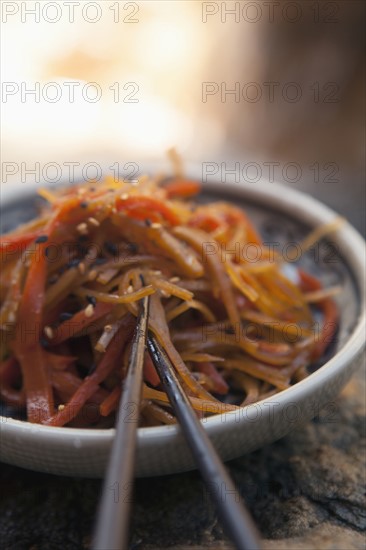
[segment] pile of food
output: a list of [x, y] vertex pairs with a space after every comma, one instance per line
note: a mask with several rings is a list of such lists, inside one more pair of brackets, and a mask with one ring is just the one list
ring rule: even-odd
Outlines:
[[[260, 400], [287, 388], [307, 375], [308, 367], [322, 356], [337, 327], [338, 313], [331, 291], [323, 290], [318, 280], [299, 269], [297, 283], [285, 277], [282, 258], [266, 247], [243, 210], [227, 202], [200, 204], [192, 200], [200, 191], [200, 184], [178, 176], [170, 178], [142, 176], [137, 182], [116, 181], [111, 177], [95, 184], [85, 183], [55, 192], [43, 189], [39, 192], [47, 202], [36, 219], [1, 237], [1, 294], [0, 326], [1, 330], [0, 399], [15, 411], [25, 414], [28, 421], [55, 426], [106, 427], [113, 425], [128, 362], [130, 345], [142, 296], [151, 295], [149, 325], [171, 360], [198, 416], [223, 413]], [[174, 423], [175, 419], [152, 362], [146, 353], [141, 403], [131, 404], [128, 418], [146, 426]], [[327, 230], [321, 227], [302, 244], [304, 249]], [[315, 309], [323, 312], [320, 330], [314, 318]], [[253, 253], [250, 258], [242, 252], [244, 244], [250, 244]]]

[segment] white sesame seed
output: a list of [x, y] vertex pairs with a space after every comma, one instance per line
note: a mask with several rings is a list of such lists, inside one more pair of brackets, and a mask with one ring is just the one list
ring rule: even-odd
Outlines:
[[82, 261], [80, 264], [79, 262], [78, 269], [79, 271], [82, 275], [85, 274], [85, 265]]
[[180, 282], [181, 279], [179, 279], [181, 278], [176, 276], [171, 278], [168, 280], [172, 283], [175, 283]]
[[60, 404], [58, 407], [58, 411], [61, 411], [65, 409], [65, 405], [64, 404]]
[[88, 280], [92, 281], [93, 280], [97, 277], [97, 273], [98, 274], [96, 270], [91, 270], [88, 274]]
[[151, 224], [151, 227], [155, 229], [158, 229], [162, 227], [162, 224], [155, 222]]
[[8, 315], [8, 320], [10, 323], [14, 323], [16, 319], [15, 314], [13, 311], [10, 311]]
[[111, 326], [113, 325], [106, 325], [105, 324], [104, 329], [106, 332], [111, 332], [113, 327]]
[[92, 217], [88, 218], [89, 223], [95, 226], [95, 227], [99, 227], [100, 226], [100, 222], [96, 219]]
[[85, 308], [84, 313], [86, 317], [91, 317], [94, 313], [94, 308], [92, 304], [90, 304]]
[[46, 336], [50, 339], [52, 339], [54, 335], [52, 328], [48, 326], [45, 326], [44, 328], [44, 332]]
[[87, 224], [83, 222], [84, 223], [80, 223], [77, 227], [77, 231], [82, 234], [88, 234], [88, 229]]
[[127, 288], [127, 293], [133, 293], [134, 289], [133, 289], [132, 285], [128, 285], [130, 286]]
[[125, 193], [120, 196], [121, 200], [125, 200], [129, 198], [129, 197], [128, 193]]

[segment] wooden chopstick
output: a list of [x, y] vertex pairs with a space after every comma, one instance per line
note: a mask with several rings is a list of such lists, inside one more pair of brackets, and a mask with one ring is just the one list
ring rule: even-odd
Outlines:
[[122, 397], [120, 401], [116, 430], [98, 513], [96, 530], [92, 546], [93, 550], [119, 550], [127, 548], [128, 540], [128, 530], [130, 514], [130, 496], [132, 492], [132, 483], [134, 475], [136, 447], [136, 436], [138, 424], [141, 396], [142, 378], [149, 309], [149, 295], [142, 300], [141, 309], [133, 338], [127, 376], [125, 380]]
[[240, 496], [225, 467], [193, 410], [191, 405], [181, 386], [168, 357], [153, 334], [148, 331], [147, 346], [156, 369], [157, 370], [184, 434], [210, 493], [217, 507], [219, 515], [228, 535], [232, 540], [238, 550], [260, 550], [260, 543], [256, 528], [249, 514], [242, 503]]

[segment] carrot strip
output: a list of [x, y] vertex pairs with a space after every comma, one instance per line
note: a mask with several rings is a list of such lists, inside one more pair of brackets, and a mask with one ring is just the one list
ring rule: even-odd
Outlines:
[[13, 351], [21, 367], [24, 386], [27, 398], [27, 414], [29, 422], [41, 422], [50, 418], [53, 412], [53, 394], [44, 359], [44, 355], [40, 343], [42, 320], [42, 306], [44, 299], [47, 268], [45, 258], [45, 243], [36, 245], [35, 253], [32, 259], [19, 307], [15, 338], [13, 345]]
[[62, 371], [74, 364], [78, 357], [58, 355], [48, 352], [44, 350], [44, 358], [49, 368], [53, 370]]
[[6, 261], [9, 257], [19, 252], [24, 252], [28, 245], [39, 236], [42, 230], [32, 232], [25, 234], [14, 234], [5, 235], [0, 238], [0, 245], [1, 261]]
[[[80, 387], [83, 382], [83, 380], [74, 374], [70, 372], [66, 371], [57, 371], [53, 370], [50, 375], [53, 386], [60, 398], [65, 402], [72, 398], [74, 394]], [[86, 402], [90, 402], [97, 404], [101, 403], [106, 397], [109, 393], [105, 390], [100, 388], [93, 394], [92, 399], [87, 399]]]
[[198, 362], [195, 368], [200, 372], [205, 374], [212, 380], [213, 384], [213, 391], [218, 394], [225, 395], [228, 393], [229, 389], [228, 385], [222, 376], [211, 362]]
[[87, 317], [84, 310], [79, 311], [68, 320], [62, 323], [58, 328], [54, 330], [54, 337], [48, 341], [53, 345], [57, 345], [69, 339], [79, 335], [88, 327], [95, 322], [110, 313], [112, 309], [112, 304], [98, 302], [94, 308], [93, 314], [89, 317]]
[[116, 197], [116, 205], [117, 211], [125, 212], [128, 216], [140, 220], [144, 220], [148, 219], [154, 222], [159, 222], [162, 218], [172, 225], [177, 225], [180, 223], [180, 219], [174, 211], [162, 201], [149, 196], [135, 196], [137, 195], [124, 198], [120, 197]]
[[69, 402], [65, 404], [65, 408], [44, 423], [54, 426], [62, 426], [70, 422], [79, 412], [84, 404], [97, 392], [99, 385], [118, 365], [122, 354], [126, 344], [132, 335], [134, 327], [134, 319], [131, 315], [127, 314], [123, 320], [122, 324], [96, 368], [95, 372], [85, 378], [80, 386], [74, 394]]
[[0, 364], [0, 378], [1, 382], [0, 387], [0, 396], [4, 401], [8, 405], [18, 408], [19, 410], [24, 408], [26, 404], [25, 394], [23, 390], [14, 389], [13, 385], [20, 382], [21, 377], [21, 373], [19, 365], [15, 357], [13, 356]]
[[105, 417], [112, 413], [117, 407], [117, 406], [119, 402], [122, 391], [122, 389], [120, 385], [118, 385], [118, 386], [114, 388], [110, 394], [105, 399], [101, 404], [100, 407], [100, 414]]
[[144, 376], [144, 380], [145, 380], [155, 387], [160, 385], [160, 379], [157, 373], [149, 354], [145, 354], [144, 368], [143, 372]]
[[201, 188], [200, 184], [198, 182], [190, 180], [175, 179], [167, 184], [164, 188], [166, 192], [168, 198], [179, 197], [184, 197], [184, 198], [193, 196], [199, 193]]

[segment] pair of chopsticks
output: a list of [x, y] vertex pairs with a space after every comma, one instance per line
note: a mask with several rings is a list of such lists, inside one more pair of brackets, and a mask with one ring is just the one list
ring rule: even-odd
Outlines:
[[[184, 392], [167, 355], [153, 334], [148, 331], [149, 295], [143, 300], [132, 344], [129, 366], [120, 403], [115, 436], [99, 509], [96, 532], [93, 543], [93, 550], [126, 550], [128, 543], [128, 529], [130, 513], [130, 496], [134, 474], [139, 407], [141, 392], [144, 355], [146, 346], [149, 352], [199, 469], [211, 496], [216, 505], [219, 515], [228, 535], [238, 550], [259, 550], [260, 546], [257, 531], [225, 467], [193, 410], [189, 400]], [[131, 405], [136, 412], [136, 417], [131, 420], [130, 416]]]

